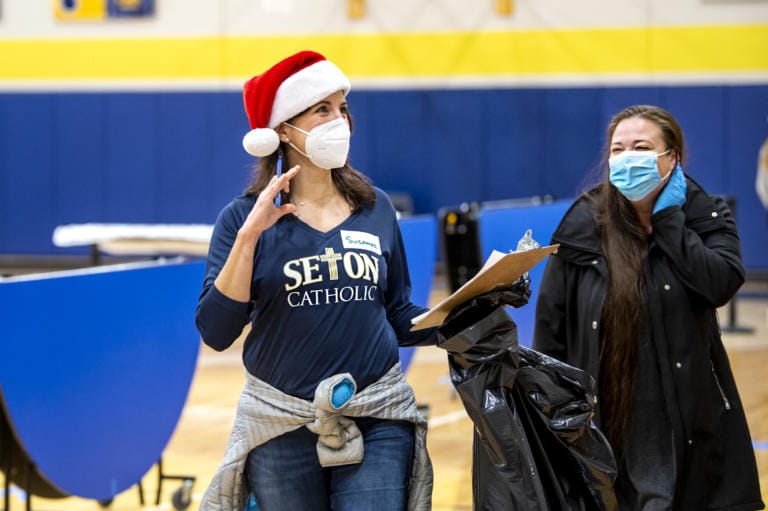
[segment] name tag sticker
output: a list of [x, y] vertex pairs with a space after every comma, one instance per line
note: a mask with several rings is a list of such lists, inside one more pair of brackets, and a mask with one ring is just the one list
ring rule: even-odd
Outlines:
[[341, 236], [343, 247], [346, 249], [361, 249], [371, 251], [381, 256], [381, 250], [379, 237], [375, 235], [366, 232], [341, 230], [340, 234]]

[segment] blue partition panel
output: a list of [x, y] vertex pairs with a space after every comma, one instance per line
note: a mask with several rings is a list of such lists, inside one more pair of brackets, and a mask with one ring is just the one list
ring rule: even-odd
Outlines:
[[[484, 260], [495, 250], [506, 252], [516, 249], [517, 243], [527, 229], [532, 229], [532, 237], [542, 246], [550, 244], [551, 238], [561, 219], [572, 203], [571, 198], [550, 203], [535, 204], [527, 206], [494, 207], [481, 209], [478, 219], [481, 249]], [[529, 348], [532, 344], [535, 315], [535, 308], [538, 287], [546, 263], [546, 259], [528, 271], [531, 281], [531, 295], [528, 305], [515, 309], [510, 308], [508, 312], [517, 325], [518, 329], [519, 343]]]
[[[737, 216], [746, 268], [768, 268], [768, 224], [754, 189], [758, 148], [768, 133], [765, 121], [768, 95], [767, 84], [651, 85], [452, 89], [353, 89], [348, 98], [355, 121], [350, 157], [352, 163], [382, 189], [411, 194], [416, 214], [436, 214], [442, 207], [467, 202], [487, 202], [529, 196], [576, 197], [588, 187], [593, 170], [601, 175], [607, 124], [613, 114], [632, 104], [649, 103], [668, 108], [680, 122], [688, 143], [689, 161], [685, 171], [711, 193], [733, 196], [738, 203]], [[54, 247], [50, 236], [57, 225], [88, 222], [213, 223], [220, 209], [246, 186], [255, 159], [243, 151], [240, 140], [249, 127], [243, 111], [242, 94], [231, 90], [201, 91], [128, 91], [64, 93], [0, 93], [0, 254], [86, 254], [87, 247]]]
[[39, 476], [65, 494], [105, 501], [135, 484], [158, 461], [175, 428], [185, 402], [193, 376], [200, 343], [193, 320], [204, 269], [203, 261], [174, 260], [126, 264], [0, 280], [0, 310], [4, 310], [0, 324], [0, 399], [17, 441], [32, 461]]
[[[437, 225], [435, 215], [421, 215], [415, 217], [403, 218], [399, 222], [407, 260], [412, 288], [411, 299], [413, 303], [427, 307], [429, 306], [429, 298], [433, 280], [437, 249]], [[415, 348], [399, 348], [402, 369], [404, 373], [410, 364]]]

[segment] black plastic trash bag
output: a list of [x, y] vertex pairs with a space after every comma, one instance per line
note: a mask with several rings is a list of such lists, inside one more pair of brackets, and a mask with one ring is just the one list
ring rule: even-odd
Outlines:
[[617, 468], [609, 443], [593, 422], [595, 400], [593, 380], [587, 373], [518, 344], [517, 327], [505, 310], [506, 305], [518, 307], [526, 304], [530, 295], [528, 278], [522, 278], [511, 288], [478, 296], [454, 309], [439, 330], [439, 346], [447, 351], [452, 382], [475, 426], [473, 457], [473, 500], [475, 510], [523, 510], [527, 511], [616, 510], [617, 506], [613, 488]]

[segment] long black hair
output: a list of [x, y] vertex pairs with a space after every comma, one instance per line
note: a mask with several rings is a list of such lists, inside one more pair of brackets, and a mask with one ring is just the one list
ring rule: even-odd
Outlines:
[[638, 355], [638, 343], [641, 335], [645, 310], [645, 287], [648, 235], [642, 225], [632, 204], [610, 183], [607, 161], [614, 132], [619, 123], [627, 119], [638, 117], [654, 122], [659, 128], [667, 149], [671, 150], [681, 163], [685, 157], [685, 142], [680, 126], [670, 113], [659, 107], [648, 105], [636, 105], [627, 108], [615, 115], [608, 125], [604, 167], [606, 171], [603, 181], [594, 197], [597, 202], [598, 219], [601, 235], [601, 245], [608, 269], [609, 277], [608, 288], [603, 308], [600, 357], [599, 389], [604, 431], [618, 455], [624, 449], [632, 413]]

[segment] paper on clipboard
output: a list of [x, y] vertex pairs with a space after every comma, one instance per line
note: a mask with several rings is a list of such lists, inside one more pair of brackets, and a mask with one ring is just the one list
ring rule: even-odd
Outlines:
[[517, 281], [523, 274], [541, 261], [548, 255], [556, 251], [559, 246], [557, 244], [519, 252], [504, 253], [494, 250], [476, 275], [457, 290], [428, 311], [412, 319], [412, 331], [418, 330], [441, 325], [452, 309], [458, 305], [474, 297], [497, 288], [502, 288], [510, 285]]

